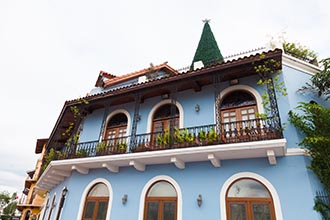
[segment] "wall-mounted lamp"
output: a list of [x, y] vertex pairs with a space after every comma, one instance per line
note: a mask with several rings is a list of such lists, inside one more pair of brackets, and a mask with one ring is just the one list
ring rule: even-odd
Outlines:
[[122, 203], [124, 206], [127, 202], [128, 196], [126, 193], [122, 198]]
[[197, 200], [197, 205], [200, 207], [202, 203], [202, 196], [203, 195], [199, 194]]
[[199, 112], [200, 110], [200, 108], [199, 104], [196, 104], [195, 107], [195, 112]]
[[231, 79], [229, 83], [232, 87], [232, 85], [236, 85], [239, 84], [239, 80], [237, 79], [232, 79], [232, 81]]
[[62, 196], [65, 197], [66, 196], [68, 191], [67, 187], [64, 187], [62, 190]]
[[38, 219], [37, 218], [36, 214], [33, 214], [31, 219], [34, 220]]
[[141, 116], [139, 115], [136, 116], [136, 121], [140, 121], [141, 120]]
[[166, 93], [160, 96], [162, 97], [160, 98], [164, 99], [168, 99], [169, 98], [169, 94], [168, 93]]

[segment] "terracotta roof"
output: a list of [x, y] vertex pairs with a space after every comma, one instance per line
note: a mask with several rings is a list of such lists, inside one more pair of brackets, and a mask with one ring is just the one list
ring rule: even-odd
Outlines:
[[[129, 85], [111, 90], [91, 95], [84, 97], [88, 100], [94, 100], [98, 98], [102, 98], [108, 95], [114, 95], [120, 93], [128, 92], [128, 90], [134, 89], [138, 89], [142, 86], [144, 87], [153, 84], [165, 83], [169, 81], [176, 80], [180, 77], [185, 77], [183, 78], [189, 77], [192, 75], [197, 75], [204, 74], [213, 70], [217, 69], [219, 70], [241, 65], [247, 63], [258, 61], [260, 58], [260, 54], [262, 53], [267, 56], [263, 59], [267, 59], [270, 57], [277, 56], [282, 53], [282, 49], [273, 49], [275, 50], [264, 51], [252, 55], [241, 57], [223, 62], [214, 64], [210, 66], [204, 67], [194, 70], [189, 70], [186, 72], [178, 72], [171, 67], [167, 65], [167, 63], [162, 64], [154, 67], [159, 68], [161, 66], [167, 67], [176, 72], [176, 74], [168, 77], [164, 77], [159, 79], [149, 80], [146, 82]], [[114, 79], [117, 83], [117, 78], [122, 78], [121, 82], [146, 73], [149, 69], [148, 68], [132, 73], [121, 76]], [[65, 106], [68, 105], [77, 103], [78, 99], [68, 100], [65, 102]], [[108, 85], [113, 85], [109, 83]]]
[[111, 79], [117, 77], [114, 75], [101, 70], [95, 84], [95, 87], [103, 87], [104, 85], [104, 80], [103, 80], [104, 78]]
[[112, 85], [116, 85], [117, 84], [131, 79], [139, 76], [143, 75], [152, 71], [157, 71], [163, 69], [168, 70], [166, 71], [172, 74], [170, 75], [177, 75], [178, 73], [178, 72], [167, 64], [167, 62], [165, 62], [163, 63], [155, 66], [151, 66], [148, 68], [142, 69], [142, 70], [127, 74], [110, 78], [108, 80], [104, 81], [104, 83], [103, 87], [108, 87]]

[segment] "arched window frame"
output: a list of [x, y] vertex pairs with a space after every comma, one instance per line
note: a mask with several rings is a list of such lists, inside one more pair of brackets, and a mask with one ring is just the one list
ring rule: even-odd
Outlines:
[[154, 177], [147, 182], [143, 189], [141, 193], [140, 200], [139, 216], [138, 218], [139, 220], [143, 220], [144, 219], [145, 205], [145, 199], [147, 194], [149, 190], [156, 182], [165, 181], [169, 182], [173, 186], [177, 193], [177, 220], [182, 220], [182, 194], [181, 189], [177, 182], [172, 178], [169, 176], [162, 175]]
[[[155, 105], [154, 106], [149, 113], [148, 118], [147, 125], [147, 129], [146, 133], [150, 133], [152, 129], [153, 119], [155, 113], [159, 108], [160, 107], [166, 104], [173, 104], [171, 100], [172, 99], [165, 99]], [[179, 128], [183, 128], [184, 114], [183, 108], [181, 104], [177, 101], [176, 100], [175, 104], [179, 111]]]
[[88, 194], [92, 188], [94, 186], [98, 183], [102, 183], [106, 185], [109, 191], [109, 199], [108, 206], [107, 210], [106, 219], [110, 219], [111, 210], [113, 199], [113, 190], [111, 185], [106, 179], [102, 178], [97, 178], [89, 183], [85, 188], [82, 194], [81, 201], [80, 199], [80, 204], [77, 216], [77, 219], [82, 219], [82, 217], [84, 210], [85, 202]]
[[221, 219], [227, 219], [226, 200], [226, 195], [228, 190], [233, 183], [240, 179], [253, 179], [258, 181], [266, 187], [270, 193], [273, 199], [273, 201], [275, 213], [276, 220], [283, 220], [282, 210], [281, 209], [280, 200], [277, 192], [273, 185], [265, 178], [262, 176], [258, 174], [250, 172], [242, 172], [233, 175], [227, 179], [225, 183], [223, 185], [220, 192], [220, 213]]
[[214, 109], [218, 112], [220, 113], [220, 109], [219, 109], [221, 101], [222, 101], [224, 97], [225, 97], [232, 92], [240, 90], [243, 91], [248, 92], [253, 95], [256, 101], [258, 113], [262, 114], [265, 113], [264, 108], [262, 102], [262, 98], [258, 91], [251, 87], [247, 85], [236, 85], [228, 87], [220, 92], [217, 98], [216, 105]]
[[104, 124], [102, 133], [100, 139], [101, 142], [103, 138], [104, 139], [105, 134], [107, 127], [107, 125], [110, 119], [117, 114], [119, 114], [121, 113], [126, 115], [127, 119], [127, 125], [126, 136], [128, 136], [130, 135], [131, 127], [131, 117], [129, 112], [125, 109], [119, 109], [112, 111], [107, 117]]
[[52, 197], [52, 201], [51, 199], [52, 203], [51, 201], [50, 206], [48, 210], [50, 210], [48, 212], [48, 216], [47, 220], [50, 220], [54, 209], [56, 204], [55, 205], [56, 201], [56, 194], [55, 192], [53, 196]]
[[[28, 216], [28, 219], [30, 219], [32, 212], [30, 209], [28, 209], [25, 211], [24, 218], [23, 220], [27, 219]], [[29, 216], [26, 215], [30, 214], [29, 215]]]

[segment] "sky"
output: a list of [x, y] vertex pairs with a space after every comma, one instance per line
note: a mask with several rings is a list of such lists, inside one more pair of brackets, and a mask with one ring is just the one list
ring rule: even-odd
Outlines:
[[188, 66], [192, 61], [203, 27], [202, 19], [210, 19], [210, 25], [222, 54], [226, 56], [265, 46], [272, 39], [284, 38], [290, 42], [298, 42], [315, 51], [320, 59], [330, 57], [330, 23], [330, 0], [279, 0], [275, 1], [261, 0], [234, 0], [230, 1], [218, 0], [138, 0], [122, 0], [118, 1], [100, 0], [0, 0], [0, 156], [0, 192], [4, 190], [21, 193], [23, 189], [27, 171], [34, 169], [38, 156], [35, 152], [37, 138], [48, 138], [63, 107], [65, 101], [85, 96], [94, 86], [100, 70], [117, 75], [125, 74], [149, 67], [151, 62], [155, 65], [168, 61], [169, 65], [176, 69]]

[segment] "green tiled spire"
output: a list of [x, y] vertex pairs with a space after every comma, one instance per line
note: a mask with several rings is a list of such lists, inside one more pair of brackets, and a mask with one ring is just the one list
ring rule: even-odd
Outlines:
[[204, 24], [204, 28], [196, 51], [191, 65], [191, 69], [193, 69], [193, 66], [194, 62], [201, 61], [203, 62], [204, 66], [208, 66], [219, 62], [223, 62], [223, 57], [219, 49], [209, 24], [209, 20], [203, 20]]

